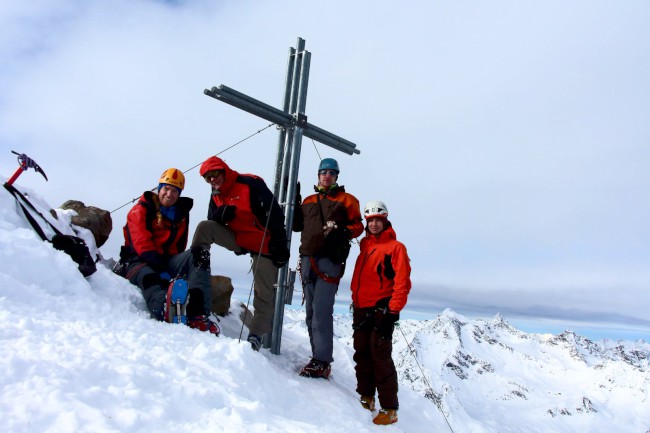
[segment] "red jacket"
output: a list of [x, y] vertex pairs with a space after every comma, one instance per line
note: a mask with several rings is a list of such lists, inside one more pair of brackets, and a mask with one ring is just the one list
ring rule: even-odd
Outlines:
[[406, 248], [403, 244], [396, 240], [396, 233], [390, 225], [376, 236], [366, 232], [366, 236], [360, 242], [360, 253], [356, 261], [354, 272], [351, 283], [353, 305], [357, 308], [368, 308], [375, 307], [380, 299], [390, 298], [387, 309], [394, 313], [399, 313], [405, 305], [411, 288], [410, 274], [411, 270], [410, 263]]
[[[269, 242], [286, 243], [286, 232], [284, 224], [284, 214], [273, 194], [269, 189], [262, 178], [251, 174], [240, 174], [236, 171], [231, 169], [224, 161], [217, 157], [211, 157], [202, 164], [201, 169], [202, 174], [214, 170], [224, 170], [225, 174], [224, 181], [218, 192], [211, 197], [208, 213], [208, 219], [217, 220], [213, 216], [218, 206], [227, 205], [232, 205], [236, 207], [235, 218], [229, 221], [226, 225], [234, 234], [237, 245], [253, 253], [258, 253], [263, 240], [261, 254], [269, 254]], [[265, 227], [269, 228], [265, 235]], [[269, 219], [267, 226], [267, 215]]]
[[133, 250], [139, 256], [145, 252], [156, 252], [163, 257], [168, 258], [185, 250], [188, 238], [189, 212], [193, 205], [193, 199], [181, 196], [175, 204], [176, 212], [174, 222], [162, 216], [159, 211], [159, 203], [157, 195], [150, 191], [146, 191], [135, 206], [129, 212], [127, 216], [127, 222], [123, 229], [125, 240], [125, 245]]

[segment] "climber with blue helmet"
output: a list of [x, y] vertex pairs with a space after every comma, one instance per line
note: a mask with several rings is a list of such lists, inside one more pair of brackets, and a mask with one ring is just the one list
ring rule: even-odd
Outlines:
[[316, 193], [302, 200], [297, 196], [293, 230], [301, 233], [300, 258], [301, 278], [305, 300], [306, 320], [312, 351], [311, 361], [301, 370], [300, 376], [328, 378], [331, 371], [330, 365], [333, 360], [333, 307], [340, 279], [344, 272], [346, 259], [349, 253], [351, 240], [362, 234], [363, 228], [360, 209], [358, 200], [337, 183], [340, 171], [338, 162], [330, 157], [320, 161], [317, 174], [318, 182], [314, 188]]

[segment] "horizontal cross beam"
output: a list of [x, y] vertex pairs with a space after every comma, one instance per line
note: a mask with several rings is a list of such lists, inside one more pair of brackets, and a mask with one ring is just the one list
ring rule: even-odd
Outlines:
[[350, 155], [361, 153], [356, 148], [356, 144], [316, 126], [306, 122], [306, 115], [295, 116], [285, 112], [228, 87], [224, 85], [220, 85], [209, 90], [205, 89], [204, 94], [255, 115], [285, 128], [297, 126], [303, 128], [302, 136], [307, 137]]

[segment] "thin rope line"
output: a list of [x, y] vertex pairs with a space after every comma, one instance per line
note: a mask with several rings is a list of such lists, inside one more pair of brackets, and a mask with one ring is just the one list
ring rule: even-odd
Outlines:
[[315, 150], [319, 158], [319, 160], [322, 160], [322, 158], [317, 148], [316, 143], [313, 138], [311, 139]]
[[[238, 342], [239, 343], [241, 343], [241, 341], [246, 320], [247, 315], [248, 315], [251, 298], [252, 293], [254, 288], [255, 280], [255, 276], [256, 270], [253, 270], [253, 278], [249, 292], [245, 311], [244, 310], [244, 315], [242, 319], [242, 324], [239, 335]], [[253, 268], [253, 266], [251, 262], [251, 271]], [[251, 256], [251, 261], [252, 263], [253, 259]]]
[[[255, 278], [261, 257], [263, 247], [266, 236], [267, 235], [268, 227], [271, 217], [273, 206], [275, 199], [275, 195], [274, 191], [271, 191], [272, 197], [270, 202], [263, 234], [257, 256], [257, 261], [252, 258], [252, 262], [254, 262], [254, 268], [251, 262], [251, 268], [253, 275], [253, 280], [249, 292], [248, 299], [245, 312], [243, 318], [239, 336], [239, 341], [240, 343], [246, 318], [249, 310], [249, 306], [251, 297], [254, 287], [255, 282]], [[277, 289], [276, 291], [276, 297], [277, 295]]]
[[415, 352], [411, 345], [408, 341], [401, 327], [397, 326], [401, 334], [404, 339], [411, 354], [422, 374], [423, 381], [428, 388], [430, 394], [430, 398], [425, 393], [425, 397], [429, 398], [433, 401], [443, 416], [448, 426], [452, 433], [454, 433], [454, 431], [450, 424], [448, 419], [441, 406], [441, 400], [436, 398], [435, 394], [430, 383], [427, 378], [422, 368], [415, 355]]
[[[213, 156], [217, 156], [233, 148], [256, 135], [275, 125], [274, 123], [270, 123], [270, 124], [263, 128], [255, 132], [241, 140], [226, 148], [222, 150], [218, 153]], [[197, 164], [182, 173], [186, 173], [194, 169], [203, 163], [203, 161], [201, 161], [201, 162]]]
[[[233, 148], [249, 139], [258, 134], [259, 134], [274, 125], [276, 125], [272, 123], [267, 126], [253, 133], [237, 142], [215, 154], [214, 156], [217, 156]], [[122, 205], [110, 212], [111, 214], [125, 207], [126, 206], [135, 202], [140, 198], [138, 196], [130, 201]], [[184, 171], [183, 170], [183, 174], [187, 173], [197, 167], [203, 163], [203, 161], [199, 163]], [[150, 190], [156, 190], [157, 186]]]

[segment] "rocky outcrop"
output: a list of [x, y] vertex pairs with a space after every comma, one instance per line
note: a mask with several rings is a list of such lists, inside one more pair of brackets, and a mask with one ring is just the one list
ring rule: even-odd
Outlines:
[[216, 275], [211, 277], [211, 282], [212, 300], [211, 311], [218, 315], [223, 316], [227, 315], [230, 307], [231, 298], [234, 288], [230, 277]]
[[65, 210], [72, 210], [76, 212], [77, 216], [72, 216], [71, 221], [74, 225], [85, 228], [92, 232], [98, 249], [106, 242], [112, 230], [112, 220], [110, 212], [93, 206], [86, 206], [82, 201], [68, 200], [58, 208]]

